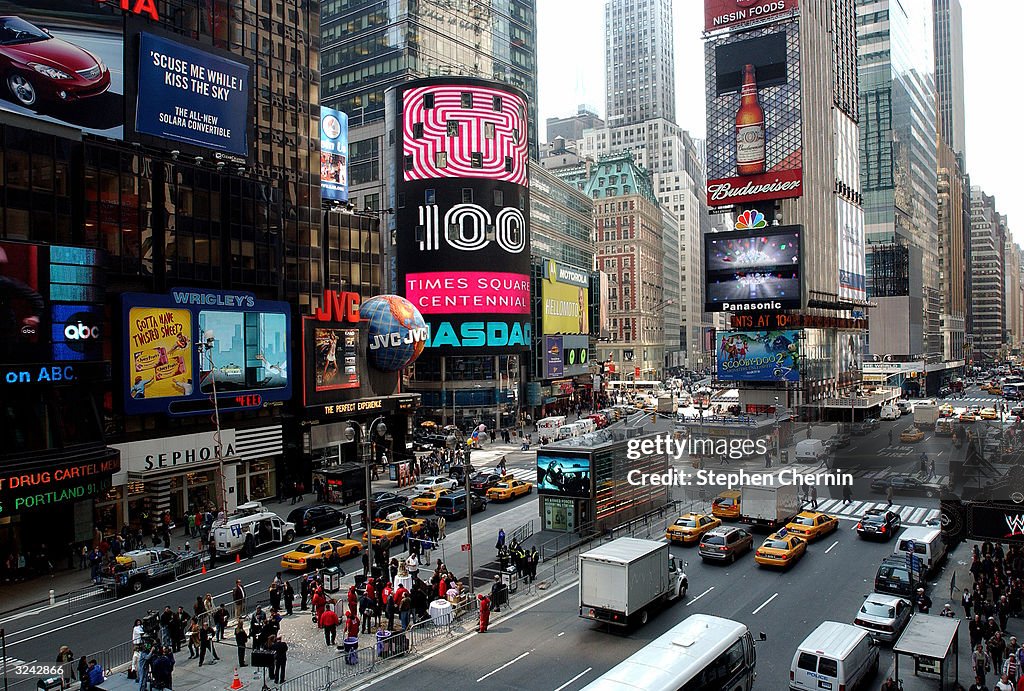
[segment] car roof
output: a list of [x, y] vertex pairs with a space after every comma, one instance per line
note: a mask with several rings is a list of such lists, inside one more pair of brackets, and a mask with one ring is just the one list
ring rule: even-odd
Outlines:
[[879, 593], [875, 592], [870, 594], [865, 597], [865, 603], [869, 601], [880, 604], [887, 605], [895, 605], [898, 601], [902, 601], [906, 602], [905, 598], [896, 595], [885, 593]]
[[299, 544], [308, 544], [312, 545], [317, 546], [323, 543], [332, 541], [333, 540], [337, 540], [337, 538], [326, 538], [318, 537], [316, 538], [312, 538], [305, 540]]
[[742, 528], [735, 526], [729, 526], [724, 525], [716, 527], [707, 533], [708, 536], [717, 535], [726, 535], [743, 530]]

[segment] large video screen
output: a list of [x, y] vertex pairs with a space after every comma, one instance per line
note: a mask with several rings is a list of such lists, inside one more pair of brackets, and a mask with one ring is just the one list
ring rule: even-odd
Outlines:
[[250, 90], [250, 68], [248, 64], [153, 34], [140, 33], [138, 85], [135, 125], [136, 132], [200, 147], [242, 156], [248, 156], [248, 141]]
[[764, 229], [705, 234], [706, 298], [705, 311], [742, 311], [752, 309], [792, 309], [801, 307], [801, 226], [779, 226]]
[[125, 90], [123, 64], [124, 18], [116, 3], [98, 3], [94, 0], [1, 0], [0, 5], [0, 72], [4, 80], [0, 88], [0, 109], [116, 139], [123, 139]]
[[589, 455], [577, 456], [568, 456], [538, 453], [537, 458], [537, 485], [538, 493], [542, 494], [580, 498], [589, 498], [591, 493], [591, 460]]
[[266, 402], [287, 400], [291, 398], [292, 382], [289, 375], [290, 307], [287, 303], [258, 300], [249, 294], [175, 289], [170, 295], [128, 294], [123, 295], [123, 318], [125, 326], [125, 378], [124, 405], [126, 414], [156, 412], [183, 415], [206, 413], [203, 406], [194, 404], [208, 399], [216, 388], [217, 398], [251, 397], [236, 403], [235, 407], [254, 407]]
[[585, 270], [546, 259], [543, 266], [543, 280], [541, 286], [543, 309], [542, 322], [544, 335], [565, 334], [573, 335], [589, 333], [589, 273]]
[[321, 198], [343, 202], [348, 200], [348, 118], [346, 114], [337, 110], [321, 106], [320, 110], [321, 174]]
[[347, 329], [323, 327], [317, 327], [314, 334], [315, 346], [315, 390], [319, 392], [337, 389], [358, 388], [360, 384], [358, 364], [359, 329]]
[[726, 331], [717, 333], [717, 378], [722, 381], [783, 382], [798, 382], [800, 378], [799, 332], [794, 330], [770, 331]]

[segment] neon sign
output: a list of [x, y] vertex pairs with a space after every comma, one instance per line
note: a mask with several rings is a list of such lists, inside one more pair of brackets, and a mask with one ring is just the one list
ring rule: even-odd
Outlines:
[[[120, 0], [120, 9], [124, 11], [129, 11], [135, 14], [144, 15], [155, 21], [159, 21], [159, 17], [155, 5], [155, 0]], [[102, 4], [106, 4], [106, 0], [97, 0]]]

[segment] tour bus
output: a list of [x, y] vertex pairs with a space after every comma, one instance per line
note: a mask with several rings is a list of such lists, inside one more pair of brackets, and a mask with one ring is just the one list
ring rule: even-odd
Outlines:
[[754, 639], [744, 624], [720, 617], [702, 614], [693, 614], [587, 686], [583, 691], [634, 691], [640, 687], [648, 691], [748, 691], [754, 688], [756, 657]]

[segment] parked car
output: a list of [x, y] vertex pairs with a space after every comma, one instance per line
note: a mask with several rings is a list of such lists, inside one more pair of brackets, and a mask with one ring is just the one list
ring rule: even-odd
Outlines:
[[913, 607], [909, 601], [897, 596], [886, 594], [873, 593], [867, 596], [862, 604], [854, 621], [854, 625], [867, 630], [873, 639], [893, 644], [907, 624], [913, 612]]
[[498, 473], [482, 471], [474, 475], [470, 479], [470, 488], [472, 492], [479, 494], [485, 494], [488, 489], [497, 485], [502, 480], [502, 476]]
[[875, 538], [889, 541], [902, 527], [900, 515], [896, 512], [883, 509], [871, 509], [864, 514], [856, 526], [856, 531], [861, 538]]
[[297, 533], [301, 535], [315, 533], [327, 528], [340, 526], [344, 521], [345, 513], [334, 506], [320, 504], [293, 509], [288, 515], [286, 520], [295, 524]]
[[938, 484], [926, 483], [922, 480], [909, 474], [900, 474], [871, 481], [871, 489], [876, 492], [886, 493], [891, 485], [894, 493], [922, 495], [929, 498], [933, 497], [939, 490]]
[[110, 70], [96, 55], [75, 44], [55, 37], [47, 30], [39, 27], [17, 16], [0, 16], [0, 72], [4, 77], [10, 96], [20, 105], [27, 108], [36, 108], [43, 102], [60, 104], [69, 103], [99, 96], [109, 89], [111, 82]]
[[732, 563], [741, 555], [752, 549], [752, 535], [746, 530], [733, 526], [720, 526], [708, 532], [703, 536], [699, 544], [698, 552], [703, 561], [724, 561]]
[[888, 593], [908, 597], [914, 594], [915, 583], [918, 579], [912, 576], [907, 567], [906, 560], [904, 556], [889, 556], [884, 559], [879, 566], [874, 581], [874, 590], [879, 593]]

